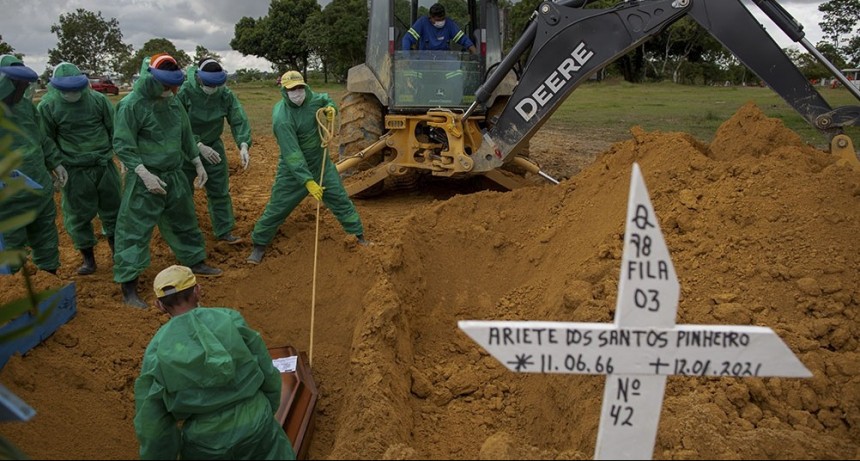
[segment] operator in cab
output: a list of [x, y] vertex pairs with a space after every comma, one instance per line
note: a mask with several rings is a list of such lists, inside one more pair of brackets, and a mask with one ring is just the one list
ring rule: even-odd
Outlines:
[[446, 13], [443, 5], [436, 3], [430, 7], [428, 16], [423, 16], [418, 19], [407, 32], [402, 39], [402, 50], [407, 51], [414, 49], [423, 50], [450, 50], [450, 42], [459, 44], [473, 54], [477, 53], [475, 45], [453, 20], [446, 19]]

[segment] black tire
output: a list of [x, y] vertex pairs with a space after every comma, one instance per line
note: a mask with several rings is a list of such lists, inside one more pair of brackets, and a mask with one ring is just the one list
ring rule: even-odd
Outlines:
[[349, 92], [342, 98], [340, 108], [340, 128], [337, 136], [338, 152], [338, 161], [352, 156], [374, 143], [382, 136], [384, 127], [383, 107], [373, 95]]
[[[349, 92], [341, 99], [340, 110], [340, 126], [337, 136], [338, 149], [337, 154], [338, 158], [332, 160], [339, 161], [351, 157], [380, 139], [383, 133], [384, 127], [383, 107], [373, 95]], [[346, 177], [367, 170], [381, 163], [383, 155], [376, 155], [370, 159], [360, 163], [354, 168], [342, 173]], [[381, 194], [384, 189], [384, 180], [373, 186], [354, 195], [355, 198], [370, 198]]]

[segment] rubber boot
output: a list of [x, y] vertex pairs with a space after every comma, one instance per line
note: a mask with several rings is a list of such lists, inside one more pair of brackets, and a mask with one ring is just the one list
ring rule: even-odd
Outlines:
[[96, 270], [96, 262], [94, 256], [94, 252], [93, 248], [88, 248], [82, 249], [80, 251], [83, 257], [83, 262], [82, 266], [78, 269], [77, 274], [80, 275], [89, 275], [93, 274]]
[[138, 279], [136, 278], [130, 281], [122, 283], [123, 302], [132, 307], [145, 309], [149, 306], [142, 300], [140, 298], [137, 293], [137, 289]]
[[262, 245], [254, 245], [251, 254], [247, 259], [247, 263], [248, 262], [255, 265], [260, 264], [262, 260], [265, 253], [266, 246]]
[[231, 233], [229, 233], [224, 236], [218, 238], [218, 240], [225, 242], [231, 245], [235, 245], [243, 242], [244, 241], [240, 238], [235, 236]]
[[203, 262], [197, 264], [190, 267], [193, 274], [203, 276], [216, 277], [222, 275], [222, 270], [209, 266]]
[[113, 236], [109, 236], [111, 237], [108, 237], [108, 242], [112, 257], [115, 253], [115, 239]]

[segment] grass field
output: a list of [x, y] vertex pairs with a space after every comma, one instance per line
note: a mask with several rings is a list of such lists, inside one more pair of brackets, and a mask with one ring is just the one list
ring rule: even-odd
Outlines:
[[[680, 85], [670, 83], [648, 84], [631, 84], [624, 82], [586, 83], [576, 89], [546, 123], [545, 128], [571, 133], [586, 133], [590, 138], [599, 135], [611, 142], [629, 138], [629, 128], [638, 125], [649, 131], [676, 131], [689, 133], [701, 141], [710, 142], [719, 126], [747, 102], [752, 101], [768, 116], [781, 119], [787, 126], [802, 136], [805, 141], [822, 149], [827, 148], [827, 139], [809, 124], [777, 94], [768, 88], [756, 87], [715, 87]], [[231, 85], [231, 89], [237, 94], [251, 121], [253, 134], [271, 134], [271, 109], [281, 96], [274, 82], [254, 82]], [[841, 88], [817, 87], [825, 99], [834, 107], [860, 104], [847, 89]], [[345, 86], [311, 81], [311, 86], [318, 92], [327, 92], [338, 103], [345, 92]], [[852, 127], [845, 132], [855, 141], [855, 147], [860, 147], [860, 128]], [[110, 96], [115, 103], [122, 96]]]

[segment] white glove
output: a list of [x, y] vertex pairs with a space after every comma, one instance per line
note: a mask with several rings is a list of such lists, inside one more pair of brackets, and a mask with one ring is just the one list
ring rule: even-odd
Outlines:
[[197, 145], [200, 152], [200, 155], [204, 158], [211, 164], [217, 164], [221, 162], [221, 156], [217, 151], [210, 147], [200, 142], [199, 141]]
[[167, 184], [157, 176], [148, 171], [144, 165], [140, 163], [134, 170], [136, 174], [140, 177], [148, 191], [155, 194], [166, 195], [167, 193], [165, 188]]
[[53, 170], [56, 177], [55, 185], [59, 186], [60, 189], [65, 186], [68, 180], [68, 174], [66, 169], [61, 165], [59, 165]]
[[243, 172], [245, 169], [246, 171], [249, 166], [250, 159], [248, 151], [248, 146], [245, 142], [240, 145], [240, 156], [241, 164], [243, 168]]
[[193, 165], [194, 164], [197, 175], [196, 181], [195, 181], [197, 189], [203, 188], [208, 179], [208, 175], [199, 157], [195, 157], [192, 161]]

